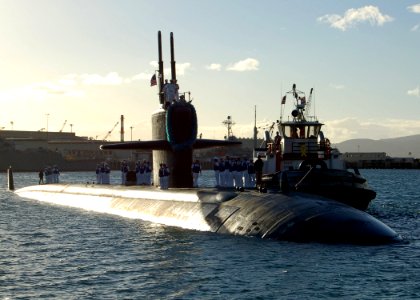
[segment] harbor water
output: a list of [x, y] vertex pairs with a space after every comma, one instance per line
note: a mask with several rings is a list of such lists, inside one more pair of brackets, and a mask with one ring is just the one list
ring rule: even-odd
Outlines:
[[[58, 206], [20, 198], [8, 190], [6, 172], [0, 176], [0, 299], [281, 299], [420, 299], [420, 170], [360, 170], [378, 194], [368, 212], [392, 228], [404, 238], [404, 242], [400, 244], [376, 246], [333, 245], [313, 243], [293, 243], [185, 230], [114, 215], [97, 213], [69, 207]], [[76, 172], [61, 174], [61, 182], [76, 183], [91, 182], [95, 180], [95, 172]], [[15, 189], [38, 183], [38, 173], [14, 173]], [[204, 171], [199, 182], [201, 186], [213, 186], [214, 180], [211, 171]], [[110, 183], [118, 183], [119, 173], [114, 170]]]

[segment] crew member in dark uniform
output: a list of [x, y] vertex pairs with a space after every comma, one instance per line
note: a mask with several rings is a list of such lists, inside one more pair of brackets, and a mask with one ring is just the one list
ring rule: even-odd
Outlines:
[[274, 142], [275, 150], [279, 150], [280, 149], [281, 137], [279, 134], [279, 132], [276, 132], [276, 137], [275, 135]]
[[261, 155], [258, 155], [258, 157], [254, 164], [254, 168], [256, 177], [256, 188], [261, 187], [262, 181], [262, 172], [264, 163], [261, 158]]
[[193, 181], [193, 187], [198, 187], [198, 177], [201, 172], [201, 166], [198, 159], [192, 164], [191, 171], [192, 169]]
[[215, 176], [216, 183], [216, 187], [220, 186], [220, 178], [219, 163], [217, 158], [214, 158], [213, 167], [214, 172]]
[[43, 181], [44, 175], [44, 173], [42, 169], [40, 170], [38, 176], [39, 174], [39, 184], [44, 184], [44, 179]]

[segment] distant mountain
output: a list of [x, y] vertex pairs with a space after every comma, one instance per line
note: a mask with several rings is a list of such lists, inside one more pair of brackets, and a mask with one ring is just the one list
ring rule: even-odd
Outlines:
[[333, 146], [339, 149], [341, 153], [350, 152], [385, 152], [388, 156], [393, 157], [409, 157], [420, 158], [420, 134], [418, 135], [414, 135], [403, 137], [384, 139], [377, 140], [369, 139], [353, 139], [349, 140], [339, 143], [333, 143]]

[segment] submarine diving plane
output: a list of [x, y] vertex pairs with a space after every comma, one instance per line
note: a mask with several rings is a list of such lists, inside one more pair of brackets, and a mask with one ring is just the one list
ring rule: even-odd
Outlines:
[[15, 192], [21, 197], [100, 212], [105, 212], [188, 229], [289, 241], [361, 244], [386, 244], [401, 241], [400, 236], [386, 225], [367, 213], [331, 199], [296, 191], [288, 193], [276, 192], [261, 192], [254, 190], [237, 191], [233, 189], [203, 188], [193, 188], [193, 182], [190, 168], [194, 149], [235, 145], [239, 142], [224, 140], [197, 139], [197, 115], [194, 106], [183, 97], [175, 98], [171, 101], [167, 101], [167, 96], [164, 92], [171, 88], [177, 88], [173, 34], [170, 34], [171, 58], [171, 82], [164, 86], [161, 35], [159, 30], [158, 35], [159, 69], [158, 83], [160, 108], [152, 115], [152, 140], [101, 145], [101, 149], [148, 149], [153, 151], [153, 170], [154, 182], [158, 182], [159, 162], [165, 162], [171, 169], [169, 189], [161, 190], [155, 187], [111, 185], [79, 184], [67, 184], [63, 183], [23, 187]]

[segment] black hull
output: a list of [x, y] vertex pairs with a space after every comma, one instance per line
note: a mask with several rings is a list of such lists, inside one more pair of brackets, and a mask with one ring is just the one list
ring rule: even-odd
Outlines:
[[297, 170], [285, 171], [273, 174], [263, 176], [263, 183], [267, 189], [277, 189], [283, 193], [287, 193], [291, 191], [297, 191], [310, 194], [322, 196], [345, 204], [364, 211], [367, 209], [371, 201], [376, 197], [376, 193], [368, 187], [365, 179], [361, 176], [348, 171], [328, 169], [313, 169], [310, 171], [307, 170], [303, 171]]
[[52, 184], [25, 187], [16, 191], [19, 196], [54, 204], [75, 207], [94, 211], [120, 215], [187, 229], [207, 231], [224, 234], [229, 234], [296, 242], [315, 242], [357, 244], [364, 245], [396, 243], [402, 240], [392, 229], [368, 214], [333, 200], [302, 193], [292, 192], [288, 194], [276, 193], [260, 193], [253, 191], [240, 192], [216, 189], [171, 189], [163, 191], [152, 187], [131, 187], [117, 186]]

